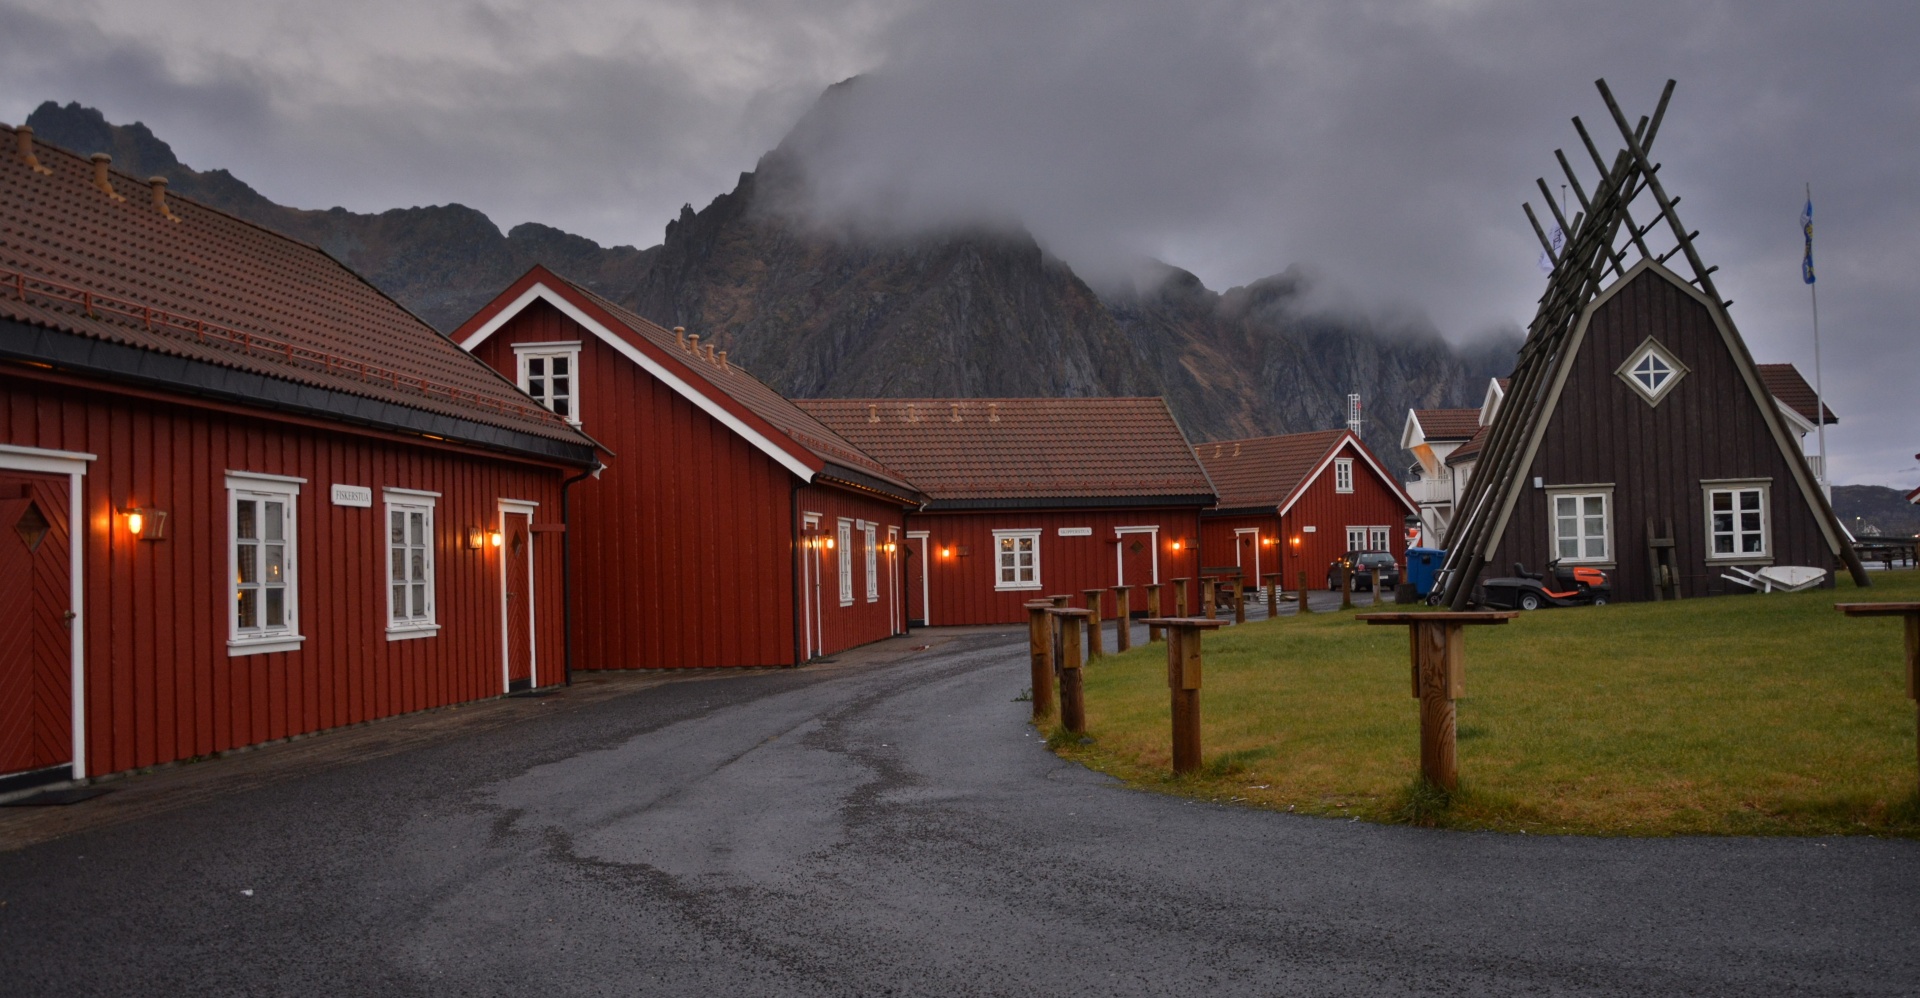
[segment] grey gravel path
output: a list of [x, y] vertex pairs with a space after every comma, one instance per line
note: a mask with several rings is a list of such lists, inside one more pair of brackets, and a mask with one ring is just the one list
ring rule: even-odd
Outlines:
[[1871, 840], [1599, 840], [1429, 832], [1196, 803], [1130, 790], [1049, 755], [1025, 726], [1023, 636], [966, 634], [905, 658], [665, 685], [616, 697], [516, 701], [525, 719], [257, 786], [0, 855], [0, 994], [904, 995], [1601, 995], [1920, 994], [1920, 843]]

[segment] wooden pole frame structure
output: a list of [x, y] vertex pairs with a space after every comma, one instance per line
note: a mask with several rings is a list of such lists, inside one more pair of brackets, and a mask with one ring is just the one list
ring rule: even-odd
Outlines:
[[1050, 607], [1047, 612], [1055, 618], [1055, 630], [1057, 634], [1060, 718], [1061, 726], [1071, 734], [1085, 733], [1085, 711], [1082, 669], [1082, 633], [1081, 622], [1091, 616], [1091, 611], [1070, 607]]
[[[1835, 604], [1835, 609], [1851, 617], [1897, 616], [1904, 618], [1905, 689], [1907, 697], [1916, 704], [1916, 733], [1920, 736], [1920, 602], [1889, 602], [1885, 603], [1857, 603]], [[1920, 741], [1916, 742], [1916, 762], [1920, 764]]]
[[1168, 656], [1168, 682], [1171, 700], [1172, 746], [1172, 769], [1176, 776], [1198, 771], [1202, 764], [1200, 697], [1202, 678], [1201, 636], [1204, 632], [1226, 626], [1227, 621], [1215, 618], [1159, 618], [1149, 622], [1162, 626], [1167, 634]]
[[1421, 760], [1421, 774], [1426, 781], [1451, 793], [1458, 785], [1456, 700], [1464, 694], [1464, 625], [1500, 625], [1519, 615], [1519, 611], [1483, 611], [1479, 612], [1369, 613], [1356, 615], [1355, 619], [1371, 625], [1409, 625], [1412, 695], [1419, 701]]

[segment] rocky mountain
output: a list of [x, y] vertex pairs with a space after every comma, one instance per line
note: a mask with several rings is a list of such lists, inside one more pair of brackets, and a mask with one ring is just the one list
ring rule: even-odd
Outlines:
[[450, 330], [535, 262], [546, 265], [665, 325], [694, 329], [779, 390], [797, 397], [873, 396], [1164, 395], [1195, 440], [1328, 428], [1343, 422], [1347, 392], [1359, 391], [1367, 405], [1366, 439], [1396, 469], [1408, 463], [1396, 444], [1406, 408], [1477, 404], [1486, 378], [1510, 370], [1518, 335], [1459, 350], [1427, 327], [1394, 328], [1310, 306], [1310, 279], [1295, 270], [1221, 293], [1208, 289], [1192, 274], [1164, 265], [1126, 289], [1096, 291], [1023, 231], [983, 229], [904, 238], [863, 237], [816, 224], [792, 210], [793, 195], [807, 180], [790, 138], [702, 210], [685, 207], [654, 248], [610, 247], [542, 225], [526, 223], [503, 234], [483, 213], [457, 204], [372, 213], [291, 208], [274, 203], [225, 170], [193, 171], [143, 124], [113, 125], [92, 108], [47, 102], [27, 120], [43, 140], [86, 154], [105, 150], [124, 171], [168, 177], [172, 190], [321, 247], [441, 330]]
[[1920, 536], [1920, 506], [1907, 502], [1904, 491], [1883, 486], [1865, 485], [1833, 486], [1832, 503], [1842, 522], [1858, 537]]

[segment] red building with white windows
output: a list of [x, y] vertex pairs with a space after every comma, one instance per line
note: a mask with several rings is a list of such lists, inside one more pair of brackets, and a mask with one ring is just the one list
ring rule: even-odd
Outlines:
[[603, 472], [571, 489], [569, 519], [579, 538], [569, 568], [575, 613], [570, 623], [576, 666], [589, 669], [791, 665], [904, 631], [900, 548], [907, 510], [920, 504], [914, 488], [691, 333], [659, 326], [541, 267], [534, 268], [461, 326], [454, 340], [601, 442], [612, 453]]
[[563, 680], [561, 555], [564, 482], [596, 464], [595, 443], [317, 249], [167, 193], [165, 189], [33, 141], [28, 129], [0, 129], [0, 791], [141, 767]]
[[[1022, 603], [1040, 596], [1070, 594], [1079, 606], [1083, 589], [1168, 583], [1175, 577], [1196, 575], [1201, 510], [1214, 503], [1214, 491], [1172, 415], [1161, 398], [1065, 398], [1061, 399], [868, 399], [800, 400], [796, 404], [926, 493], [929, 502], [907, 518], [906, 566], [908, 616], [915, 625], [1015, 623], [1027, 619]], [[1118, 612], [1112, 595], [1103, 597], [1103, 614]], [[1167, 613], [1175, 609], [1170, 589], [1163, 594]], [[1131, 609], [1143, 613], [1145, 601], [1136, 599]]]
[[1311, 586], [1325, 584], [1328, 566], [1346, 551], [1388, 551], [1403, 562], [1406, 548], [1406, 518], [1419, 510], [1365, 444], [1345, 429], [1199, 444], [1193, 450], [1220, 493], [1219, 505], [1202, 515], [1201, 550], [1207, 572], [1225, 575], [1242, 574], [1250, 583], [1277, 571], [1286, 586], [1297, 586], [1303, 570]]

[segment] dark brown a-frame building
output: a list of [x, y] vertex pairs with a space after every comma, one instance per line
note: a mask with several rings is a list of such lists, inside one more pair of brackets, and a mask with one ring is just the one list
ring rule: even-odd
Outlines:
[[1554, 267], [1487, 443], [1449, 530], [1442, 601], [1464, 610], [1483, 577], [1507, 575], [1516, 561], [1536, 570], [1553, 560], [1607, 569], [1617, 601], [1701, 596], [1743, 589], [1729, 578], [1770, 565], [1846, 569], [1860, 586], [1869, 582], [1795, 438], [1761, 378], [1692, 240], [1649, 154], [1675, 84], [1669, 80], [1652, 117], [1630, 124], [1603, 80], [1596, 84], [1625, 145], [1607, 161], [1578, 117], [1572, 121], [1600, 178], [1589, 192], [1562, 151], [1554, 153], [1581, 211], [1564, 218], [1544, 180], [1536, 181], [1566, 240], [1557, 253], [1530, 205], [1524, 208]]

